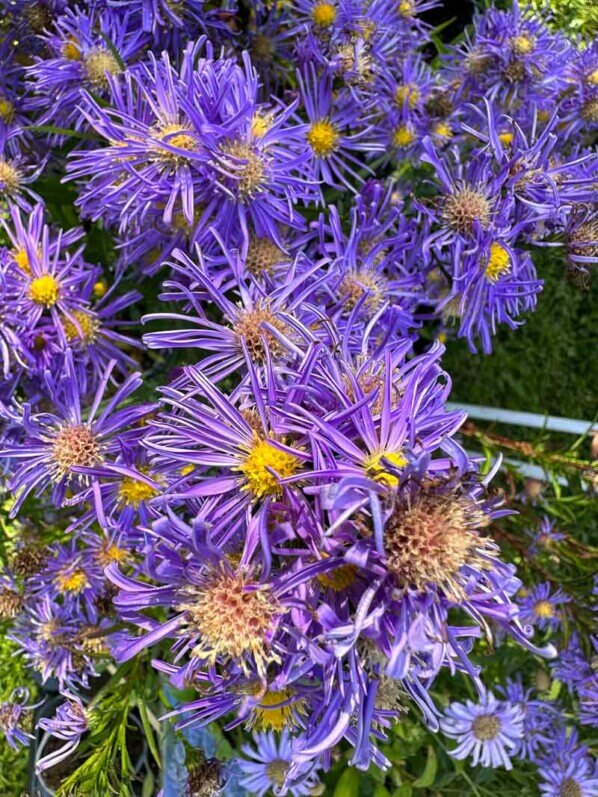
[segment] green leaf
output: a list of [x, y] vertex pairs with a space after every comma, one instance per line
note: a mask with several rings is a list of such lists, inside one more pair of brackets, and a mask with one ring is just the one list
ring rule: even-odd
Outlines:
[[147, 743], [154, 758], [159, 768], [161, 768], [161, 760], [160, 753], [157, 746], [153, 729], [150, 722], [146, 705], [141, 698], [137, 703], [137, 704]]
[[85, 140], [99, 140], [98, 136], [90, 133], [82, 132], [72, 129], [49, 125], [27, 125], [25, 129], [35, 133], [46, 133], [58, 135]]
[[141, 797], [152, 797], [155, 792], [155, 779], [150, 769], [147, 774], [144, 780], [142, 789], [142, 793]]
[[390, 793], [382, 784], [378, 784], [375, 788], [373, 793], [373, 797], [390, 797]]
[[548, 700], [555, 701], [558, 697], [560, 693], [562, 687], [562, 683], [558, 680], [555, 679], [552, 683], [549, 690], [548, 695]]
[[421, 775], [413, 784], [414, 787], [419, 788], [424, 788], [432, 786], [435, 781], [438, 768], [438, 762], [436, 753], [434, 747], [428, 745], [428, 751], [426, 765]]
[[352, 767], [348, 767], [343, 773], [337, 783], [332, 797], [358, 797], [359, 793], [360, 775], [356, 769]]
[[393, 793], [392, 797], [411, 797], [413, 792], [411, 783], [405, 782]]

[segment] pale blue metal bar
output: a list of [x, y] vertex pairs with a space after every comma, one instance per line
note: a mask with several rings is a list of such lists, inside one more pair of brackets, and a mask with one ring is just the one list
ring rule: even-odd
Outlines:
[[537, 414], [462, 403], [448, 402], [446, 406], [450, 409], [459, 409], [465, 411], [471, 418], [508, 424], [548, 430], [552, 431], [569, 433], [575, 435], [594, 434], [598, 433], [598, 424], [588, 421], [564, 418], [556, 416], [548, 416]]

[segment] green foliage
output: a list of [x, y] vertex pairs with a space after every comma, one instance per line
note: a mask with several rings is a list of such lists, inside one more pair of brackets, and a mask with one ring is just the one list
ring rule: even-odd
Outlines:
[[596, 35], [598, 31], [598, 4], [593, 0], [531, 0], [532, 6], [539, 12], [550, 15], [549, 22], [555, 27], [563, 30], [571, 34], [579, 33], [589, 38]]
[[[147, 708], [155, 702], [157, 695], [157, 681], [153, 671], [142, 659], [136, 659], [118, 667], [107, 683], [95, 696], [88, 706], [90, 731], [81, 747], [75, 763], [76, 769], [64, 779], [56, 792], [56, 797], [108, 797], [114, 795], [129, 797], [136, 793], [133, 789], [133, 781], [142, 778], [154, 785], [156, 779], [153, 770], [136, 773], [132, 737], [144, 738], [157, 768], [159, 764], [158, 744], [156, 737], [157, 723]], [[132, 719], [134, 710], [139, 718], [140, 727], [136, 727]]]

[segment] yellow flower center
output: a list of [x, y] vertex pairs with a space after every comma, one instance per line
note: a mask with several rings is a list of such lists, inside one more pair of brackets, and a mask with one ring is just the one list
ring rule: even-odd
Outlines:
[[404, 17], [409, 17], [413, 16], [415, 8], [412, 0], [403, 0], [399, 3], [398, 10], [400, 15]]
[[49, 308], [55, 305], [58, 300], [60, 286], [57, 280], [51, 274], [45, 274], [40, 277], [33, 279], [30, 284], [29, 291], [29, 298], [34, 302]]
[[30, 275], [31, 271], [29, 260], [27, 252], [24, 248], [20, 248], [12, 251], [11, 256], [13, 260], [19, 269], [23, 271], [25, 274]]
[[[280, 732], [287, 728], [296, 727], [295, 713], [304, 713], [304, 700], [289, 702], [296, 692], [288, 686], [280, 690], [274, 690], [268, 691], [261, 697], [260, 702], [252, 711], [250, 719], [247, 726], [258, 731], [265, 731], [272, 730]], [[260, 683], [255, 696], [259, 695], [262, 687]]]
[[353, 585], [357, 575], [357, 566], [348, 564], [346, 565], [341, 565], [333, 570], [321, 573], [316, 576], [317, 581], [323, 586], [337, 592], [341, 592]]
[[265, 767], [268, 780], [276, 786], [283, 786], [286, 780], [287, 774], [290, 768], [290, 762], [280, 759], [275, 759], [268, 762]]
[[495, 283], [500, 277], [509, 272], [511, 265], [510, 257], [508, 252], [503, 246], [496, 242], [493, 242], [490, 247], [489, 259], [485, 268], [485, 275], [488, 280]]
[[15, 113], [15, 109], [13, 104], [6, 98], [0, 96], [0, 117], [3, 121], [7, 123], [11, 123], [14, 118]]
[[336, 147], [338, 139], [338, 134], [330, 121], [326, 119], [322, 119], [313, 123], [310, 128], [307, 134], [307, 140], [313, 151], [317, 156], [322, 157], [330, 156]]
[[395, 100], [397, 104], [402, 107], [406, 101], [409, 108], [413, 109], [417, 105], [420, 95], [418, 87], [414, 84], [403, 84], [398, 86], [395, 91]]
[[159, 494], [159, 490], [152, 486], [141, 480], [130, 477], [125, 477], [119, 487], [118, 492], [118, 497], [121, 504], [138, 508], [141, 502], [147, 501]]
[[252, 119], [251, 129], [252, 135], [256, 138], [262, 138], [267, 133], [271, 126], [272, 122], [272, 115], [258, 111], [254, 115]]
[[14, 192], [19, 188], [20, 182], [19, 174], [16, 168], [0, 157], [0, 193], [9, 194]]
[[63, 323], [65, 334], [68, 341], [71, 342], [78, 339], [86, 346], [93, 343], [97, 336], [100, 326], [99, 320], [93, 312], [75, 310], [72, 314], [74, 321], [66, 318]]
[[252, 274], [256, 276], [272, 275], [275, 267], [289, 259], [279, 247], [272, 241], [268, 238], [261, 238], [253, 236], [250, 239], [245, 264], [246, 269]]
[[514, 134], [509, 131], [499, 133], [498, 137], [502, 144], [506, 146], [510, 145], [514, 138]]
[[398, 469], [402, 468], [407, 464], [407, 460], [401, 452], [387, 452], [383, 451], [372, 454], [365, 459], [364, 466], [368, 477], [379, 483], [383, 484], [389, 487], [397, 487], [399, 482], [398, 476], [393, 472], [388, 470], [388, 464]]
[[98, 299], [103, 297], [107, 291], [107, 287], [106, 283], [100, 280], [94, 283], [93, 288], [93, 294], [94, 298]]
[[235, 159], [230, 165], [231, 171], [237, 179], [237, 186], [238, 194], [242, 197], [249, 197], [255, 194], [266, 183], [266, 160], [262, 154], [243, 141], [234, 140], [226, 143], [222, 146], [223, 152]]
[[280, 478], [286, 478], [294, 475], [300, 466], [300, 460], [293, 455], [274, 446], [270, 441], [257, 438], [242, 464], [234, 469], [240, 471], [244, 476], [247, 482], [243, 489], [250, 491], [254, 498], [258, 499], [268, 495], [275, 495], [281, 492], [279, 480], [269, 469], [273, 469]]
[[313, 8], [311, 14], [314, 24], [320, 27], [328, 27], [332, 25], [336, 19], [337, 13], [335, 6], [333, 4], [325, 2], [318, 2]]
[[434, 135], [435, 135], [441, 138], [447, 138], [447, 139], [452, 137], [452, 131], [450, 125], [447, 123], [442, 121], [437, 123], [434, 129]]
[[596, 86], [597, 84], [598, 86], [598, 69], [594, 69], [587, 77], [587, 80], [588, 84]]
[[535, 41], [531, 38], [524, 35], [520, 35], [513, 38], [512, 42], [515, 53], [519, 55], [525, 55], [531, 53], [535, 46]]
[[64, 592], [69, 592], [75, 594], [79, 594], [90, 585], [86, 573], [81, 569], [75, 569], [65, 573], [59, 573], [55, 579], [55, 583], [59, 591]]
[[64, 58], [75, 61], [81, 59], [81, 53], [79, 43], [75, 37], [71, 36], [65, 42], [62, 47], [62, 54]]
[[555, 607], [549, 601], [545, 600], [539, 600], [534, 604], [533, 609], [534, 614], [539, 618], [546, 619], [552, 619], [555, 615]]
[[[186, 129], [179, 124], [165, 124], [154, 130], [154, 134], [157, 139], [171, 146], [189, 153], [197, 149], [197, 140], [187, 132]], [[160, 147], [156, 147], [156, 154], [159, 159], [177, 164], [188, 160], [188, 156], [183, 153], [177, 153]]]
[[195, 470], [195, 466], [191, 464], [183, 466], [180, 470], [180, 474], [183, 476], [186, 476], [190, 474]]
[[97, 561], [102, 567], [106, 567], [112, 563], [122, 563], [128, 560], [130, 555], [128, 551], [111, 542], [107, 542], [98, 550], [97, 557]]
[[121, 68], [113, 53], [107, 49], [99, 47], [92, 50], [84, 57], [84, 62], [85, 68], [89, 81], [93, 84], [99, 87], [106, 87], [108, 84], [107, 75], [116, 75], [121, 73]]
[[405, 147], [410, 145], [415, 139], [415, 132], [406, 125], [401, 125], [393, 132], [393, 145], [396, 147]]

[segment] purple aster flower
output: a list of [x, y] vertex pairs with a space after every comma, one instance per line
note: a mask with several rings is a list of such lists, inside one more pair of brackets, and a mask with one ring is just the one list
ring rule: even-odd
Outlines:
[[486, 693], [477, 704], [469, 700], [464, 703], [454, 702], [445, 710], [445, 717], [441, 722], [441, 728], [444, 734], [458, 741], [458, 746], [450, 752], [453, 757], [461, 760], [471, 756], [474, 767], [480, 762], [483, 766], [512, 768], [510, 756], [515, 755], [524, 731], [524, 716], [519, 706], [514, 705], [507, 701], [499, 701], [490, 693]]
[[558, 755], [553, 759], [547, 759], [540, 765], [538, 771], [541, 778], [539, 787], [542, 797], [594, 797], [598, 791], [598, 773], [595, 762], [587, 753], [587, 748], [580, 748], [572, 751], [565, 761]]
[[595, 39], [590, 41], [584, 46], [575, 48], [567, 66], [567, 84], [562, 94], [563, 100], [561, 112], [568, 140], [573, 141], [585, 136], [590, 144], [598, 126], [598, 45]]
[[[286, 644], [293, 644], [288, 634], [292, 618], [290, 613], [297, 587], [317, 574], [333, 568], [335, 563], [331, 560], [306, 566], [300, 571], [286, 573], [269, 581], [267, 569], [258, 574], [249, 558], [263, 528], [259, 515], [251, 521], [238, 566], [233, 566], [224, 553], [209, 537], [215, 532], [223, 533], [223, 528], [209, 529], [203, 519], [198, 518], [191, 529], [171, 512], [154, 523], [153, 534], [159, 542], [147, 563], [149, 575], [161, 586], [124, 576], [115, 564], [107, 567], [106, 574], [120, 590], [115, 602], [123, 618], [138, 625], [146, 631], [142, 636], [122, 639], [115, 650], [116, 660], [127, 660], [162, 639], [173, 638], [173, 650], [178, 660], [186, 653], [191, 654], [190, 672], [216, 667], [218, 672], [243, 673], [248, 680], [264, 681], [268, 665], [282, 663]], [[158, 606], [165, 606], [173, 610], [172, 616], [162, 622], [145, 615], [146, 610]]]
[[561, 32], [552, 32], [542, 20], [527, 8], [523, 10], [516, 1], [510, 10], [506, 11], [491, 8], [475, 19], [473, 39], [468, 34], [464, 45], [455, 51], [454, 67], [461, 78], [465, 72], [462, 90], [465, 95], [474, 99], [484, 96], [508, 106], [518, 100], [522, 102], [554, 97], [565, 84], [565, 69], [572, 45]]
[[38, 727], [55, 738], [66, 742], [63, 746], [39, 759], [36, 765], [36, 772], [39, 773], [59, 763], [69, 757], [78, 746], [82, 736], [89, 730], [89, 720], [87, 711], [80, 697], [68, 690], [61, 693], [65, 700], [57, 707], [54, 718], [43, 718], [39, 720]]
[[27, 594], [37, 599], [44, 595], [48, 595], [52, 602], [59, 603], [76, 614], [82, 609], [92, 622], [96, 622], [98, 618], [96, 603], [104, 591], [105, 583], [100, 567], [87, 553], [86, 549], [80, 549], [76, 542], [72, 541], [68, 546], [59, 544], [52, 547], [44, 564], [43, 572], [27, 579], [26, 586]]
[[520, 602], [520, 615], [522, 622], [531, 624], [543, 630], [548, 629], [554, 631], [560, 627], [562, 620], [562, 613], [560, 607], [572, 600], [559, 589], [551, 595], [552, 587], [547, 581], [534, 587]]
[[33, 163], [31, 157], [20, 154], [13, 154], [18, 131], [0, 131], [0, 207], [5, 212], [9, 206], [15, 205], [27, 212], [31, 210], [34, 204], [41, 201], [40, 196], [28, 186], [34, 182], [41, 173], [45, 164], [45, 157]]
[[544, 552], [550, 552], [558, 542], [567, 539], [567, 535], [559, 531], [556, 525], [556, 521], [546, 516], [542, 516], [540, 523], [539, 528], [530, 532], [532, 539], [529, 549], [530, 553], [537, 554]]
[[317, 773], [319, 764], [317, 760], [297, 765], [294, 761], [291, 735], [285, 730], [278, 739], [273, 733], [256, 734], [254, 738], [256, 747], [246, 744], [241, 747], [245, 758], [238, 758], [237, 762], [242, 775], [239, 780], [240, 784], [248, 789], [258, 797], [262, 797], [272, 791], [276, 794], [285, 795], [310, 795], [320, 782]]
[[18, 645], [28, 666], [39, 673], [43, 682], [56, 677], [61, 687], [81, 685], [87, 687], [89, 683], [89, 677], [97, 675], [93, 657], [98, 653], [99, 640], [103, 639], [103, 631], [89, 622], [85, 616], [52, 602], [47, 595], [35, 602], [29, 602], [15, 623], [8, 637]]
[[[284, 493], [280, 480], [299, 472], [309, 455], [288, 438], [286, 424], [267, 409], [261, 400], [250, 406], [242, 404], [243, 393], [233, 392], [230, 397], [220, 392], [197, 367], [185, 367], [183, 384], [163, 388], [163, 402], [173, 409], [155, 420], [145, 442], [151, 452], [155, 453], [158, 473], [164, 466], [170, 473], [174, 468], [179, 476], [168, 492], [189, 498], [212, 495], [231, 496], [230, 510], [233, 515], [253, 504]], [[185, 479], [180, 479], [180, 468], [192, 468]]]
[[[13, 516], [17, 514], [24, 500], [30, 492], [40, 493], [51, 487], [53, 501], [57, 506], [63, 503], [68, 489], [75, 492], [77, 500], [82, 499], [90, 485], [90, 479], [84, 471], [97, 466], [119, 453], [119, 441], [115, 434], [131, 427], [152, 410], [152, 405], [134, 405], [118, 410], [117, 405], [131, 395], [141, 384], [140, 374], [132, 374], [118, 387], [108, 402], [99, 409], [116, 364], [113, 360], [108, 364], [89, 409], [84, 413], [71, 351], [66, 352], [63, 372], [55, 377], [46, 372], [45, 387], [54, 404], [54, 412], [32, 413], [31, 406], [26, 403], [22, 409], [4, 409], [4, 417], [17, 426], [22, 437], [18, 446], [6, 446], [1, 454], [12, 460], [13, 474], [9, 481], [9, 488], [18, 495], [12, 510]], [[141, 434], [142, 430], [138, 429], [128, 434]], [[83, 489], [83, 495], [76, 494]]]
[[[192, 323], [195, 328], [183, 328], [146, 334], [143, 339], [148, 348], [196, 347], [213, 353], [202, 359], [200, 365], [202, 372], [215, 381], [219, 381], [246, 366], [246, 353], [257, 367], [269, 361], [277, 364], [302, 356], [306, 346], [317, 339], [309, 327], [322, 318], [322, 313], [310, 305], [309, 287], [314, 284], [322, 266], [305, 262], [298, 275], [292, 267], [273, 290], [258, 289], [251, 277], [247, 281], [243, 278], [244, 264], [238, 252], [226, 253], [239, 295], [228, 299], [224, 289], [216, 284], [210, 271], [210, 265], [204, 261], [198, 247], [196, 263], [181, 251], [174, 252], [175, 261], [170, 263], [177, 276], [177, 280], [168, 280], [169, 299], [182, 298], [192, 314], [156, 313], [144, 317], [143, 321], [164, 320]], [[204, 307], [207, 300], [220, 310], [221, 316], [218, 322], [206, 317]], [[322, 325], [322, 336], [326, 336], [327, 328]]]
[[180, 69], [175, 71], [166, 56], [124, 76], [124, 81], [112, 81], [111, 106], [101, 107], [89, 96], [87, 116], [96, 131], [109, 140], [109, 147], [75, 154], [77, 161], [71, 168], [71, 177], [91, 177], [79, 201], [93, 218], [106, 215], [106, 207], [120, 218], [121, 228], [143, 220], [150, 207], [163, 207], [163, 222], [170, 226], [178, 213], [194, 231], [193, 242], [209, 221], [215, 223], [225, 237], [238, 234], [239, 225], [247, 240], [250, 231], [279, 241], [278, 225], [302, 227], [304, 222], [293, 206], [316, 199], [315, 186], [308, 178], [306, 164], [309, 156], [302, 133], [305, 127], [289, 124], [295, 106], [268, 107], [257, 102], [259, 82], [246, 53], [241, 66], [229, 59], [214, 59], [210, 45], [206, 45], [206, 57], [199, 58], [205, 39], [185, 48]]
[[0, 703], [0, 730], [10, 747], [14, 750], [18, 750], [20, 746], [28, 747], [34, 738], [27, 728], [29, 719], [25, 713], [34, 709], [36, 705], [26, 706], [29, 699], [29, 691], [25, 688], [17, 688], [12, 693], [9, 700]]
[[359, 110], [351, 103], [338, 104], [333, 98], [333, 70], [326, 70], [319, 75], [311, 64], [304, 74], [297, 73], [301, 93], [302, 105], [308, 120], [305, 136], [310, 152], [310, 168], [318, 181], [328, 186], [343, 186], [353, 191], [363, 179], [363, 172], [371, 172], [358, 154], [382, 151], [383, 145], [373, 135], [374, 129], [371, 118], [359, 118]]
[[29, 75], [39, 96], [48, 98], [45, 111], [39, 119], [39, 123], [80, 130], [85, 124], [85, 118], [79, 109], [83, 91], [87, 89], [101, 96], [106, 96], [109, 88], [108, 76], [116, 76], [143, 51], [146, 40], [133, 15], [121, 15], [107, 9], [100, 12], [93, 7], [89, 10], [77, 9], [65, 9], [56, 20], [54, 27], [42, 36], [50, 57], [36, 56], [34, 64], [29, 68]]
[[591, 675], [591, 666], [581, 645], [578, 633], [574, 632], [571, 636], [566, 645], [559, 653], [558, 657], [552, 664], [552, 669], [556, 678], [565, 684], [569, 690], [575, 690], [583, 680]]
[[458, 336], [467, 339], [471, 352], [476, 353], [476, 342], [480, 340], [484, 354], [492, 353], [492, 338], [496, 333], [499, 323], [515, 329], [523, 323], [519, 316], [536, 308], [537, 296], [542, 291], [543, 281], [539, 280], [529, 252], [513, 246], [511, 242], [497, 235], [483, 235], [477, 240], [473, 253], [460, 241], [456, 241], [451, 253], [455, 263], [452, 288], [437, 306], [441, 316], [449, 322], [453, 316], [459, 321]]
[[521, 677], [517, 675], [516, 679], [508, 679], [504, 688], [498, 688], [501, 695], [513, 705], [518, 705], [523, 713], [524, 719], [524, 731], [517, 754], [534, 762], [538, 762], [542, 757], [546, 748], [552, 744], [555, 735], [563, 724], [564, 720], [558, 706], [532, 697], [533, 690], [524, 688]]

